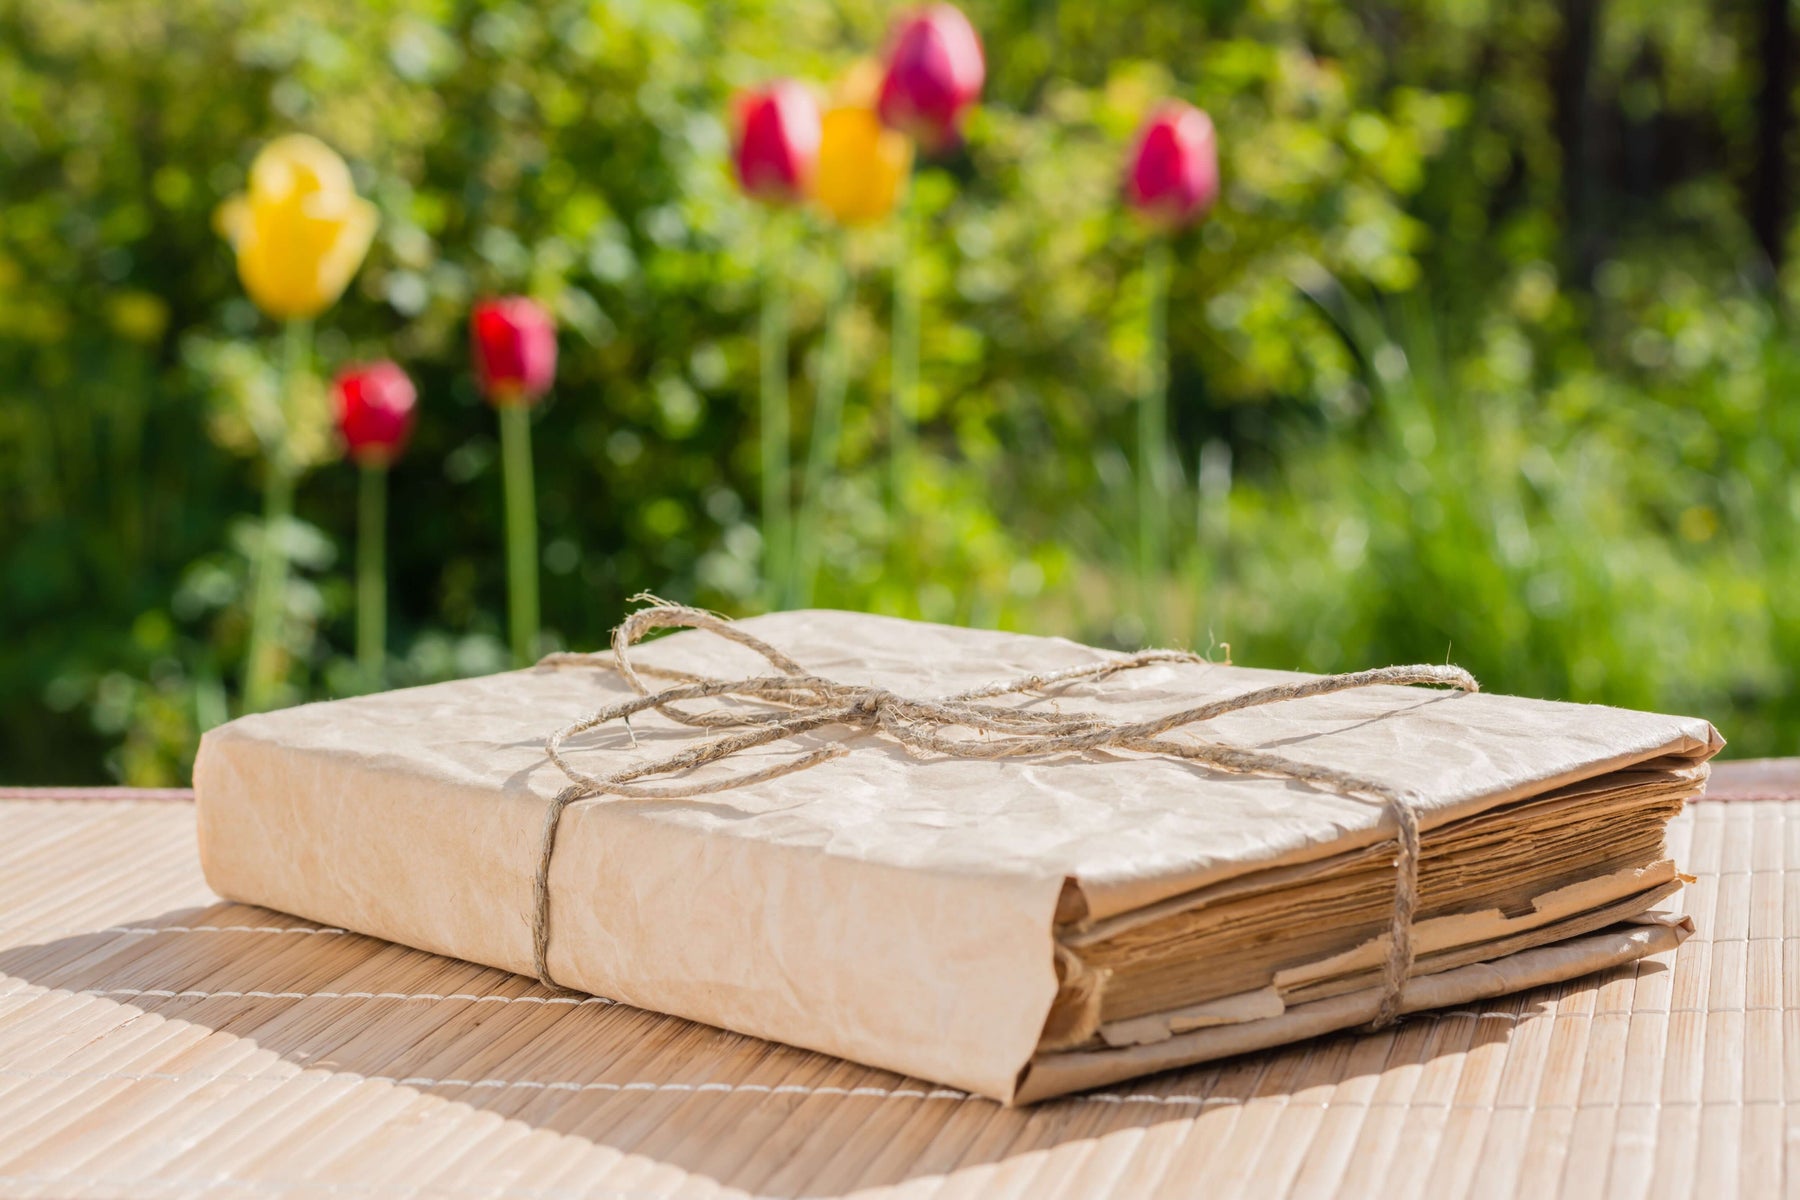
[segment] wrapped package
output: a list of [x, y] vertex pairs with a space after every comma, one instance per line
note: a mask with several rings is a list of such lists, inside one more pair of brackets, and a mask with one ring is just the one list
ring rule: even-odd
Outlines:
[[[1590, 973], [1673, 947], [1692, 927], [1663, 908], [1682, 880], [1663, 845], [1667, 821], [1702, 787], [1721, 738], [1704, 720], [1478, 693], [1446, 667], [1338, 679], [1235, 667], [1170, 653], [1128, 657], [1060, 640], [829, 611], [779, 613], [731, 624], [659, 608], [616, 639], [617, 656], [556, 655], [535, 668], [243, 717], [205, 735], [195, 771], [202, 863], [221, 896], [1017, 1103]], [[656, 624], [708, 625], [628, 649]], [[1456, 685], [1457, 691], [1381, 684], [1377, 677]]]

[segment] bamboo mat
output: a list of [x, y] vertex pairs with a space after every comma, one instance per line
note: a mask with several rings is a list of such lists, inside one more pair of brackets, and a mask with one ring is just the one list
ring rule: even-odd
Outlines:
[[1800, 1169], [1800, 943], [1800, 796], [1694, 805], [1672, 835], [1696, 883], [1685, 895], [1701, 931], [1672, 956], [1481, 1006], [1410, 1019], [1384, 1035], [1336, 1036], [1017, 1111], [921, 1082], [598, 1000], [553, 996], [530, 981], [213, 898], [198, 873], [191, 805], [111, 795], [84, 801], [0, 798], [0, 1196], [289, 1196], [571, 1197], [886, 1196], [921, 1198], [1143, 1196], [1541, 1196], [1784, 1195]]

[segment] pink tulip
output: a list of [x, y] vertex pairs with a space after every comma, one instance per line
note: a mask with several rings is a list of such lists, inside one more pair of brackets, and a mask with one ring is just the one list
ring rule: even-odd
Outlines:
[[387, 466], [401, 455], [415, 423], [416, 390], [405, 372], [394, 363], [384, 360], [372, 364], [347, 368], [336, 377], [334, 389], [337, 424], [351, 459], [361, 465]]
[[985, 77], [985, 61], [980, 39], [964, 14], [951, 4], [935, 4], [916, 12], [901, 23], [894, 37], [877, 104], [882, 122], [915, 138], [927, 149], [939, 149], [955, 141], [963, 116], [979, 96]]
[[737, 125], [734, 157], [740, 185], [747, 194], [766, 203], [793, 204], [803, 200], [809, 189], [820, 147], [821, 119], [813, 94], [796, 81], [784, 79], [741, 97], [737, 103]]
[[476, 373], [481, 387], [490, 402], [498, 406], [536, 402], [553, 384], [557, 355], [556, 331], [551, 316], [530, 298], [514, 296], [484, 301], [475, 306], [471, 320], [471, 334]]
[[1219, 173], [1215, 132], [1208, 114], [1182, 101], [1171, 101], [1162, 106], [1141, 129], [1127, 169], [1126, 193], [1129, 204], [1156, 223], [1173, 228], [1188, 225], [1204, 216], [1216, 201], [1219, 189]]

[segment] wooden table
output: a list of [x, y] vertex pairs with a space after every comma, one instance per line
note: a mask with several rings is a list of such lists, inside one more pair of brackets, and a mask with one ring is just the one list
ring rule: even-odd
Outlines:
[[185, 791], [0, 789], [0, 1196], [429, 1196], [433, 1197], [992, 1196], [1617, 1196], [1792, 1194], [1800, 1175], [1800, 760], [1718, 764], [1709, 799], [1680, 818], [1671, 840], [1697, 881], [1684, 896], [1702, 931], [1663, 959], [1457, 1011], [1421, 1015], [1384, 1034], [1335, 1036], [1017, 1111], [914, 1080], [590, 998], [553, 995], [531, 981], [216, 899], [200, 879]]

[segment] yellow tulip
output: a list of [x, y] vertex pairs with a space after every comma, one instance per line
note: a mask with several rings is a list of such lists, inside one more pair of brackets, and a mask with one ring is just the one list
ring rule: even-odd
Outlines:
[[864, 57], [853, 61], [832, 88], [831, 102], [834, 107], [863, 107], [875, 109], [886, 69], [877, 59]]
[[235, 250], [240, 278], [254, 302], [266, 313], [279, 319], [310, 319], [338, 299], [364, 259], [378, 221], [375, 206], [357, 195], [347, 166], [333, 150], [313, 137], [295, 134], [283, 136], [267, 144], [252, 163], [247, 192], [229, 199], [218, 212], [218, 226]]
[[871, 107], [845, 106], [828, 111], [822, 119], [820, 148], [814, 179], [814, 195], [821, 207], [840, 223], [851, 225], [872, 223], [886, 217], [897, 206], [912, 161], [912, 143], [902, 134], [884, 127]]

